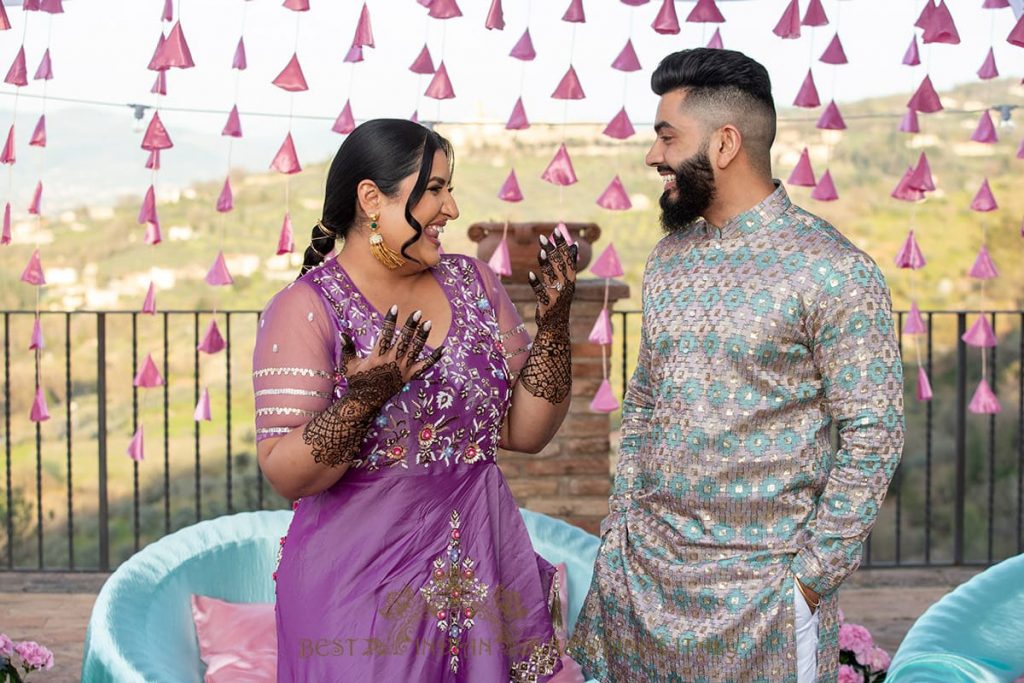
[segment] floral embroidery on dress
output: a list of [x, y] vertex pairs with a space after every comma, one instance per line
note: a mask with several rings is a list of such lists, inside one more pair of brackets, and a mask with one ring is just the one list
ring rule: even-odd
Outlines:
[[540, 677], [552, 674], [561, 656], [556, 641], [553, 639], [534, 648], [527, 660], [517, 662], [511, 666], [509, 674], [511, 683], [536, 683]]
[[431, 579], [421, 590], [429, 606], [434, 610], [438, 629], [447, 634], [448, 640], [449, 667], [452, 673], [458, 673], [462, 638], [473, 626], [477, 606], [487, 598], [489, 591], [488, 586], [475, 577], [475, 561], [461, 554], [461, 519], [457, 510], [452, 510], [449, 522], [451, 529], [446, 551], [434, 560]]

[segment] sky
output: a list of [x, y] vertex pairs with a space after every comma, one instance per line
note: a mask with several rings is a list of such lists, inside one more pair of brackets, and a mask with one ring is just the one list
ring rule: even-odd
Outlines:
[[[163, 107], [213, 110], [203, 115], [167, 111], [160, 116], [172, 134], [182, 127], [218, 138], [230, 106], [237, 101], [246, 132], [283, 137], [288, 115], [322, 117], [324, 121], [293, 122], [301, 157], [303, 130], [328, 128], [348, 99], [358, 120], [380, 116], [408, 117], [417, 109], [421, 119], [454, 122], [504, 122], [521, 94], [531, 122], [608, 122], [624, 104], [639, 131], [649, 126], [658, 100], [649, 90], [649, 75], [661, 57], [675, 50], [706, 44], [715, 26], [683, 23], [680, 35], [658, 35], [650, 26], [663, 0], [632, 8], [617, 0], [584, 0], [586, 24], [571, 24], [560, 20], [570, 0], [504, 0], [505, 31], [488, 31], [483, 27], [490, 0], [458, 0], [465, 16], [445, 21], [430, 19], [417, 0], [367, 0], [376, 47], [366, 50], [364, 63], [343, 64], [363, 2], [356, 0], [310, 0], [311, 12], [295, 13], [283, 8], [280, 0], [175, 0], [175, 17], [180, 19], [197, 67], [170, 71]], [[823, 103], [834, 97], [839, 103], [873, 96], [912, 92], [925, 74], [925, 64], [914, 69], [900, 65], [924, 0], [823, 0], [831, 25], [805, 31], [800, 40], [782, 40], [771, 32], [789, 0], [718, 0], [727, 22], [720, 27], [725, 47], [745, 51], [768, 66], [779, 107], [789, 106], [811, 65]], [[157, 103], [150, 90], [155, 74], [146, 69], [161, 29], [162, 0], [65, 0], [63, 15], [28, 13], [6, 0], [13, 29], [0, 34], [0, 70], [8, 68], [24, 36], [30, 78], [49, 43], [55, 77], [51, 82], [31, 81], [18, 98], [18, 110], [24, 121], [41, 110], [40, 95], [118, 103]], [[922, 46], [922, 57], [938, 90], [973, 80], [991, 45], [1002, 76], [1024, 77], [1024, 50], [1006, 43], [1018, 9], [983, 10], [981, 0], [947, 0], [962, 40], [961, 44]], [[422, 97], [429, 79], [407, 70], [425, 43], [436, 63], [444, 58], [457, 98], [440, 102]], [[270, 83], [296, 51], [311, 89], [290, 95]], [[577, 71], [587, 99], [565, 102], [549, 97], [571, 62]], [[633, 42], [644, 70], [629, 75], [609, 68], [628, 38]], [[837, 30], [851, 64], [835, 68], [816, 61]], [[526, 63], [508, 57], [508, 52], [528, 26], [539, 57]], [[239, 35], [245, 36], [249, 68], [244, 73], [229, 68]], [[0, 83], [0, 108], [11, 110], [15, 87]], [[133, 126], [130, 108], [119, 106], [104, 110]], [[692, 1], [676, 1], [680, 23], [694, 6]], [[70, 105], [51, 98], [45, 106], [50, 113]], [[27, 139], [32, 123], [22, 122], [18, 129]]]

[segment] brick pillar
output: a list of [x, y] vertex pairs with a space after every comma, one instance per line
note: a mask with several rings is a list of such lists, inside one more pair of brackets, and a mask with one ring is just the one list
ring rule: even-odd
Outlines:
[[[610, 417], [606, 414], [590, 412], [589, 404], [602, 379], [601, 348], [587, 340], [604, 302], [604, 280], [580, 278], [577, 285], [571, 320], [573, 371], [572, 403], [565, 421], [552, 442], [537, 455], [499, 451], [498, 462], [520, 506], [563, 519], [596, 534], [600, 523], [608, 511], [608, 498], [611, 488], [610, 459]], [[533, 336], [536, 298], [528, 284], [506, 284], [506, 289]], [[628, 296], [628, 285], [614, 280], [609, 293], [609, 309], [618, 300]]]

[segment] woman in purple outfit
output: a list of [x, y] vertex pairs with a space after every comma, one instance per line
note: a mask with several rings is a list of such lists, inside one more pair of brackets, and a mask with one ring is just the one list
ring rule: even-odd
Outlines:
[[[406, 120], [367, 121], [349, 135], [329, 168], [322, 220], [316, 224], [300, 277], [273, 298], [262, 315], [254, 355], [258, 462], [276, 491], [297, 502], [277, 571], [278, 681], [462, 682], [547, 681], [560, 667], [549, 604], [553, 567], [534, 553], [515, 501], [495, 461], [497, 447], [536, 453], [551, 439], [567, 413], [571, 382], [568, 313], [574, 292], [576, 251], [559, 237], [541, 240], [539, 276], [529, 275], [538, 299], [538, 330], [532, 343], [497, 277], [480, 260], [441, 253], [439, 235], [459, 214], [451, 187], [453, 160], [450, 143], [433, 131]], [[345, 239], [335, 255], [331, 255], [336, 239]]]

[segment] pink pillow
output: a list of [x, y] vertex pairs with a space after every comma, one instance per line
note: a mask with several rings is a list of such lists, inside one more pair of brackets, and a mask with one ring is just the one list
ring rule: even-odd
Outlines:
[[207, 666], [205, 683], [264, 683], [277, 681], [277, 638], [274, 605], [267, 603], [232, 603], [206, 596], [193, 595], [191, 599], [192, 611], [202, 660]]

